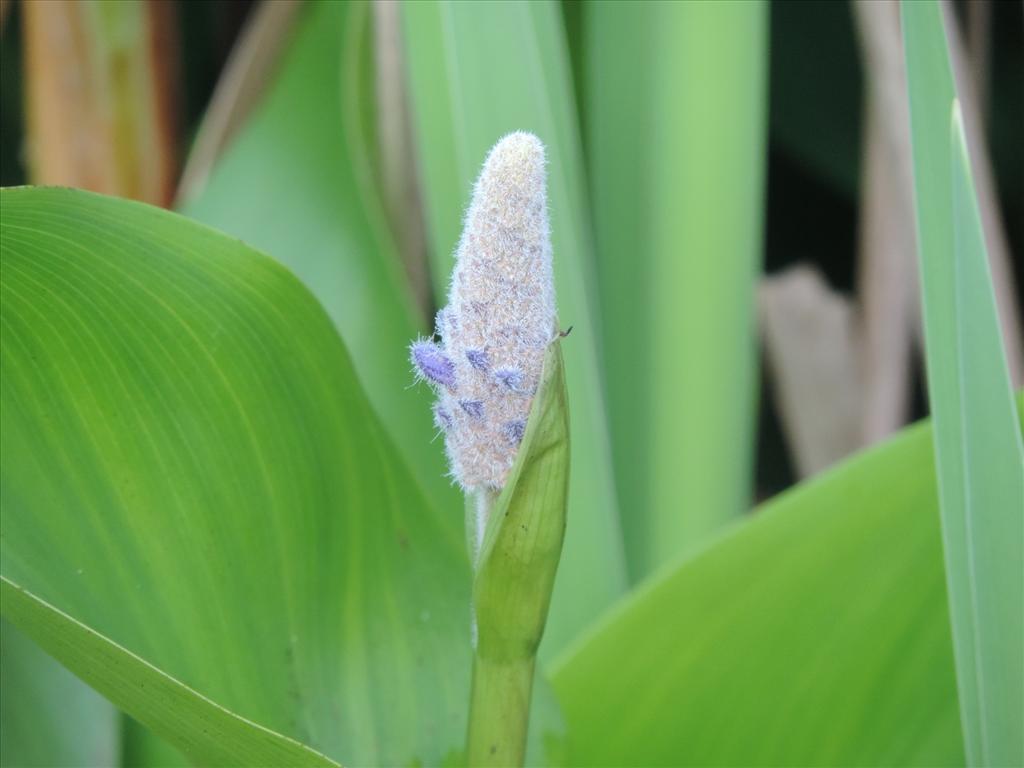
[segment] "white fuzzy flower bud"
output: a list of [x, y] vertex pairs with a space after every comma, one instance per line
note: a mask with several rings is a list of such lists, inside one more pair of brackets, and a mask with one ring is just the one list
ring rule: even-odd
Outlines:
[[557, 331], [543, 143], [533, 134], [518, 132], [502, 138], [489, 153], [476, 184], [465, 220], [449, 291], [449, 304], [438, 313], [436, 333], [443, 338], [440, 346], [422, 340], [413, 344], [412, 357], [420, 375], [435, 386], [441, 398], [435, 408], [435, 421], [444, 432], [452, 475], [465, 490], [500, 490], [514, 462], [541, 373], [545, 350]]

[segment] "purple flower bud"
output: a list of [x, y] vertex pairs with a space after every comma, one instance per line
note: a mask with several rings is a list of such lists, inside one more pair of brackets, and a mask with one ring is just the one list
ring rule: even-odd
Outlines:
[[522, 420], [515, 420], [503, 424], [502, 431], [511, 444], [518, 446], [521, 442], [525, 433], [526, 426], [526, 422]]
[[478, 400], [460, 400], [459, 403], [460, 407], [471, 417], [477, 419], [482, 419], [484, 412], [484, 406], [482, 401]]
[[440, 403], [434, 403], [433, 410], [434, 424], [436, 428], [442, 431], [446, 431], [451, 428], [452, 424], [451, 415], [442, 407]]
[[450, 389], [455, 387], [455, 367], [453, 363], [435, 343], [425, 340], [418, 340], [410, 346], [411, 359], [421, 377], [435, 384], [442, 385]]
[[508, 368], [503, 368], [495, 371], [494, 375], [496, 380], [510, 390], [518, 392], [523, 382], [524, 377], [522, 372], [516, 369]]
[[466, 350], [465, 354], [467, 359], [474, 369], [481, 371], [487, 371], [490, 365], [489, 357], [484, 350]]

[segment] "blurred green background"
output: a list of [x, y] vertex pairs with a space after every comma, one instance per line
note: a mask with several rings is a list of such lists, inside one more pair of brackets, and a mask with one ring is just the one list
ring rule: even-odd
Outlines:
[[[0, 184], [51, 183], [81, 186], [174, 208], [259, 248], [287, 265], [311, 289], [344, 339], [369, 398], [428, 497], [442, 510], [458, 509], [458, 495], [443, 481], [441, 446], [432, 444], [423, 392], [409, 391], [404, 343], [426, 328], [441, 296], [469, 187], [486, 150], [504, 130], [537, 130], [549, 147], [553, 236], [562, 323], [578, 327], [566, 348], [574, 439], [571, 503], [588, 514], [573, 514], [552, 617], [540, 658], [549, 665], [631, 586], [747, 510], [927, 413], [914, 242], [908, 129], [896, 4], [787, 1], [722, 5], [601, 3], [459, 4], [323, 3], [167, 2], [145, 4], [4, 2], [0, 79]], [[967, 84], [994, 197], [981, 196], [988, 236], [1005, 239], [1005, 248], [989, 245], [1014, 387], [1021, 386], [1019, 307], [1024, 248], [1024, 88], [1024, 5], [975, 0], [949, 4]], [[928, 477], [902, 490], [918, 515], [932, 509]], [[161, 749], [127, 721], [126, 750]], [[739, 595], [753, 554], [730, 550]], [[937, 564], [937, 540], [914, 529], [927, 544], [927, 566]], [[883, 524], [868, 515], [857, 523], [879, 535]], [[946, 627], [938, 613], [929, 613], [936, 636]], [[930, 680], [948, 695], [949, 676]], [[927, 584], [940, 584], [938, 568], [929, 568]]]
[[[860, 205], [865, 112], [865, 73], [852, 6], [845, 2], [774, 0], [769, 9], [768, 133], [764, 229], [764, 272], [771, 275], [797, 264], [813, 264], [836, 290], [851, 295], [857, 286], [858, 213]], [[1017, 286], [1024, 262], [1024, 166], [1019, 144], [1024, 132], [1024, 52], [1021, 4], [986, 0], [958, 0], [952, 4], [966, 39], [983, 41], [984, 49], [974, 52], [975, 59], [984, 61], [985, 127]], [[174, 142], [178, 168], [187, 154], [232, 48], [259, 3], [246, 0], [171, 3], [177, 20], [173, 56], [178, 103]], [[25, 141], [23, 34], [20, 3], [5, 0], [0, 75], [0, 186], [28, 183]], [[793, 483], [797, 476], [768, 378], [762, 375], [757, 410], [756, 491], [759, 498], [769, 497]], [[585, 1], [565, 0], [561, 5], [574, 72], [574, 85], [583, 123], [588, 120], [583, 63]], [[909, 421], [927, 413], [919, 358], [914, 358]]]

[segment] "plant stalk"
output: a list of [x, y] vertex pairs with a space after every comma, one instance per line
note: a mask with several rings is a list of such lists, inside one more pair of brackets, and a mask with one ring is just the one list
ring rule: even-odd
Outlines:
[[500, 661], [484, 658], [477, 652], [474, 657], [467, 748], [467, 765], [471, 768], [522, 766], [524, 762], [531, 695], [536, 657]]
[[474, 655], [466, 751], [467, 765], [472, 768], [523, 766], [525, 757], [536, 654], [543, 635], [565, 532], [569, 453], [568, 416], [560, 345], [555, 341], [546, 352], [542, 378], [516, 460], [501, 493], [479, 492], [467, 494], [466, 515], [467, 540], [473, 565], [472, 628]]

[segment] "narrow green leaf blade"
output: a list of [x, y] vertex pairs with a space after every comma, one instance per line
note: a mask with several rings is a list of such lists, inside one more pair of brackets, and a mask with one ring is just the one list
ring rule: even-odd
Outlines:
[[[411, 469], [438, 508], [457, 509], [460, 497], [445, 475], [444, 456], [434, 439], [428, 390], [408, 387], [412, 381], [406, 345], [426, 328], [416, 314], [385, 219], [371, 165], [372, 89], [370, 5], [359, 0], [348, 3], [311, 3], [302, 10], [293, 39], [266, 96], [214, 168], [201, 196], [186, 203], [182, 212], [263, 250], [294, 271], [323, 305], [346, 344], [367, 395]], [[461, 523], [458, 514], [450, 515], [453, 530]]]
[[552, 678], [567, 718], [571, 765], [705, 766], [710, 765], [781, 766], [951, 766], [964, 764], [946, 600], [930, 429], [916, 427], [769, 502], [762, 510], [636, 590], [607, 620], [553, 665]]
[[616, 476], [628, 555], [634, 582], [750, 507], [756, 366], [753, 310], [754, 286], [760, 271], [767, 72], [767, 6], [761, 2], [727, 3], [601, 2], [583, 6], [587, 145], [597, 247], [604, 343]]
[[956, 302], [957, 348], [961, 393], [962, 445], [958, 448], [964, 465], [965, 494], [961, 510], [954, 511], [959, 501], [942, 495], [944, 518], [963, 525], [964, 540], [958, 545], [966, 546], [971, 607], [969, 617], [957, 616], [953, 621], [973, 621], [976, 662], [965, 674], [977, 674], [983, 751], [981, 760], [992, 765], [1024, 764], [1024, 449], [1020, 430], [1012, 417], [1014, 407], [1006, 361], [959, 105], [954, 109], [952, 149], [954, 250]]
[[903, 3], [902, 12], [909, 89], [929, 399], [936, 426], [936, 463], [940, 479], [942, 526], [965, 750], [971, 765], [1008, 765], [1024, 763], [1024, 517], [1024, 457], [1020, 429], [1013, 416], [1012, 396], [962, 125], [956, 120], [951, 131], [950, 116], [956, 96], [940, 5], [930, 2]]
[[433, 255], [434, 283], [439, 294], [446, 286], [461, 222], [475, 176], [489, 148], [504, 135], [517, 129], [534, 132], [547, 148], [554, 267], [561, 323], [576, 329], [563, 345], [568, 392], [571, 403], [572, 465], [569, 495], [569, 521], [542, 658], [559, 650], [622, 593], [626, 578], [598, 357], [600, 338], [595, 300], [583, 172], [562, 20], [559, 5], [548, 2], [451, 3], [430, 1], [402, 4], [404, 41]]
[[[374, 415], [330, 320], [305, 288], [278, 264], [235, 241], [175, 214], [69, 189], [2, 190], [0, 298], [0, 395], [5, 423], [0, 431], [0, 574], [68, 616], [238, 716], [350, 764], [439, 764], [464, 739], [469, 670], [469, 572], [461, 535], [427, 503]], [[134, 702], [118, 701], [146, 726], [157, 726], [161, 700], [149, 687], [133, 686]], [[166, 736], [184, 751], [202, 738], [184, 729]], [[197, 763], [219, 761], [193, 752]], [[11, 616], [21, 626], [28, 613]]]
[[[286, 766], [334, 766], [338, 765], [314, 751], [235, 715], [165, 674], [150, 664], [4, 578], [0, 579], [4, 614], [83, 680], [134, 715], [142, 715], [156, 732], [174, 740], [186, 754], [205, 764], [242, 767], [262, 764]], [[140, 688], [148, 689], [144, 697], [137, 694]]]
[[5, 620], [0, 626], [0, 764], [8, 768], [67, 766], [109, 768], [118, 764], [120, 731], [118, 713], [109, 703], [53, 660], [27, 636]]

